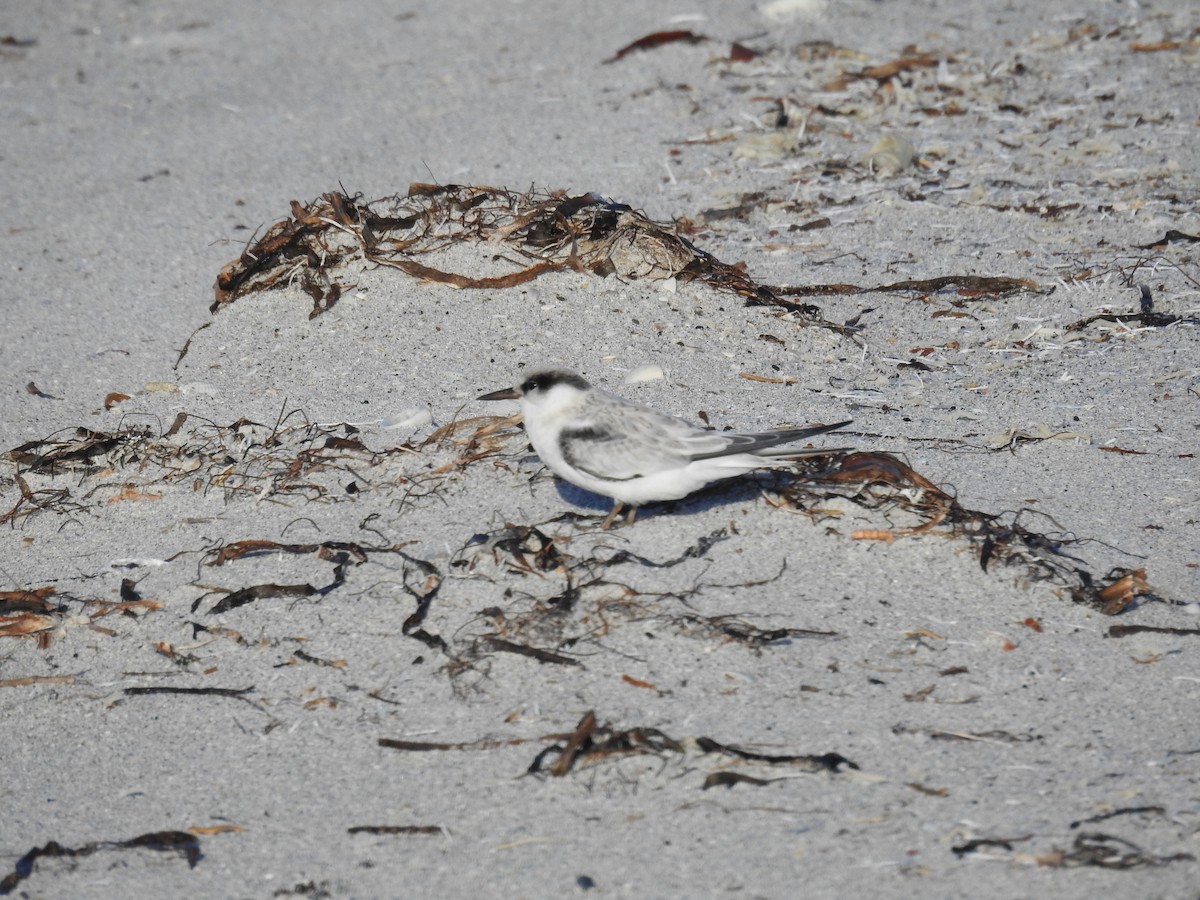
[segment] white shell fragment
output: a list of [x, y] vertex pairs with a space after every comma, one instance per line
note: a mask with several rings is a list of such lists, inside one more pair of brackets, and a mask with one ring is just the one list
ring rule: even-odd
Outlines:
[[666, 379], [665, 372], [660, 366], [652, 364], [647, 364], [633, 369], [627, 373], [624, 379], [624, 384], [632, 384]]
[[905, 138], [894, 135], [885, 135], [878, 140], [861, 160], [862, 164], [867, 166], [879, 176], [890, 176], [895, 175], [912, 165], [916, 154], [915, 146]]
[[772, 0], [762, 4], [759, 8], [760, 13], [767, 18], [777, 20], [798, 19], [816, 19], [826, 12], [827, 0]]

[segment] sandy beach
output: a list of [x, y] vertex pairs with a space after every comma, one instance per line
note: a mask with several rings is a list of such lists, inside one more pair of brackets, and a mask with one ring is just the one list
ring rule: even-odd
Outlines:
[[[1200, 480], [1200, 129], [1195, 79], [1200, 42], [1190, 4], [825, 2], [557, 5], [504, 2], [249, 5], [98, 1], [9, 10], [0, 19], [5, 350], [0, 356], [0, 748], [8, 773], [0, 805], [0, 894], [24, 897], [951, 897], [1194, 897], [1200, 873]], [[610, 502], [555, 479], [528, 445], [513, 404], [476, 400], [547, 366], [565, 367], [620, 395], [717, 430], [755, 431], [854, 420], [813, 444], [838, 450], [643, 509], [631, 525], [600, 530]]]

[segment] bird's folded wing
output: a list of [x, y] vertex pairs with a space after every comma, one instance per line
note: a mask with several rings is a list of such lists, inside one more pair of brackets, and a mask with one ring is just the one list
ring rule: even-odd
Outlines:
[[[801, 455], [803, 451], [778, 446], [844, 427], [851, 422], [845, 421], [829, 425], [812, 426], [796, 429], [784, 429], [760, 433], [698, 432], [701, 437], [709, 435], [720, 441], [720, 445], [711, 448], [703, 447], [699, 438], [694, 438], [689, 441], [693, 446], [692, 459], [707, 459], [739, 453], [749, 453], [759, 455], [787, 455], [791, 452]], [[762, 453], [764, 451], [779, 447], [774, 453]]]
[[644, 427], [637, 417], [621, 422], [621, 428], [593, 422], [565, 429], [560, 434], [559, 447], [565, 462], [593, 477], [607, 480], [626, 481], [681, 467], [687, 464], [691, 458], [682, 441], [662, 428]]

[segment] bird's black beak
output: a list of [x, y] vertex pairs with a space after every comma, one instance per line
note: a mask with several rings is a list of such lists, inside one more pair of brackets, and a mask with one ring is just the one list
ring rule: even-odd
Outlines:
[[519, 391], [514, 388], [506, 388], [481, 395], [476, 398], [477, 400], [484, 401], [511, 400], [519, 399], [521, 395]]

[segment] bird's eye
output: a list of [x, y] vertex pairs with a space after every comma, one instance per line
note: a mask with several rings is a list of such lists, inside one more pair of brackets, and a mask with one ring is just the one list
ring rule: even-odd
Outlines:
[[539, 390], [541, 386], [540, 380], [536, 377], [531, 377], [524, 382], [521, 387], [523, 393], [527, 394]]

